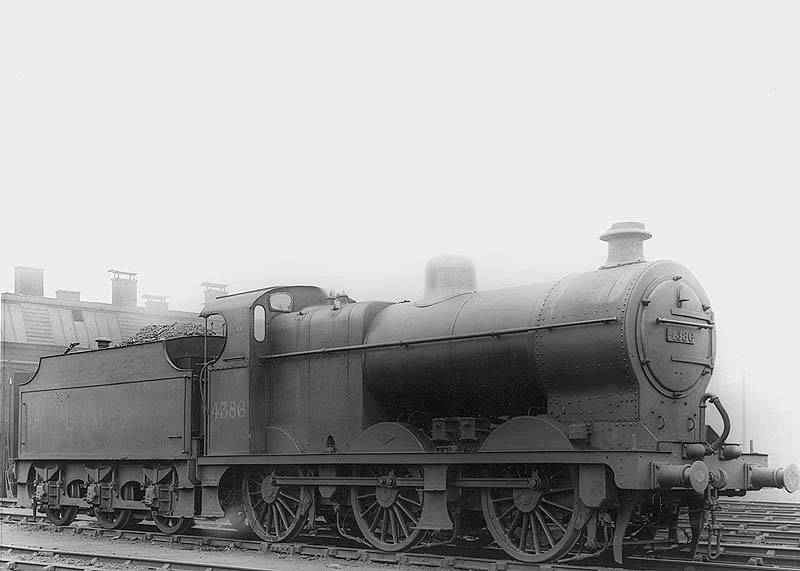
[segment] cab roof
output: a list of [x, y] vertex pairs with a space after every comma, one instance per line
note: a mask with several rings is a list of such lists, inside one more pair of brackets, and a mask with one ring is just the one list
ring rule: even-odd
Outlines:
[[221, 296], [207, 302], [200, 313], [200, 317], [207, 317], [214, 314], [220, 314], [234, 310], [250, 309], [263, 295], [276, 291], [287, 291], [293, 295], [296, 302], [294, 308], [295, 312], [311, 305], [317, 305], [325, 302], [326, 296], [325, 291], [318, 287], [305, 285], [276, 285], [254, 290]]
[[285, 286], [270, 286], [264, 288], [238, 293], [230, 294], [218, 297], [205, 303], [203, 308], [199, 315], [201, 317], [207, 317], [211, 315], [221, 313], [227, 310], [251, 307], [255, 302], [259, 298], [265, 293], [272, 290], [279, 289]]

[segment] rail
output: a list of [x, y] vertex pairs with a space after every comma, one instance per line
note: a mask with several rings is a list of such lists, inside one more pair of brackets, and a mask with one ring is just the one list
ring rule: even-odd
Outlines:
[[[169, 535], [149, 530], [147, 525], [137, 526], [144, 529], [109, 530], [85, 525], [89, 520], [82, 520], [83, 526], [70, 526], [74, 533], [90, 538], [106, 538], [174, 544], [183, 547], [224, 550], [234, 549], [303, 557], [322, 558], [386, 565], [412, 566], [469, 571], [593, 571], [609, 569], [608, 565], [591, 558], [555, 564], [531, 565], [508, 559], [497, 549], [474, 549], [484, 556], [470, 556], [471, 546], [445, 546], [441, 544], [426, 544], [421, 546], [426, 552], [417, 549], [402, 553], [388, 553], [358, 546], [340, 545], [350, 543], [333, 536], [306, 536], [306, 543], [267, 543], [260, 541], [220, 536], [221, 529], [197, 528], [193, 534]], [[773, 569], [800, 571], [800, 547], [727, 542], [722, 544], [721, 558], [714, 562], [652, 557], [626, 557], [626, 568], [644, 571], [665, 569], [687, 571], [709, 571], [758, 569], [762, 571]], [[30, 515], [7, 516], [2, 523], [18, 523], [37, 530], [67, 529], [54, 526]], [[166, 562], [170, 565], [164, 569], [180, 571], [200, 571], [186, 566], [187, 562]], [[206, 561], [201, 565], [203, 569], [244, 569], [236, 566], [216, 566]], [[0, 548], [12, 550], [3, 561], [19, 560], [13, 546], [7, 545]], [[223, 529], [228, 534], [234, 534], [233, 529]]]

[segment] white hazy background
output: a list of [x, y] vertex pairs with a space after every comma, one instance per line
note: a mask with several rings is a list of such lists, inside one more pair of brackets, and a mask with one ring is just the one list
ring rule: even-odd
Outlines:
[[735, 419], [733, 437], [771, 454], [772, 466], [800, 460], [800, 384], [798, 380], [798, 184], [800, 180], [800, 4], [788, 2], [568, 2], [190, 2], [3, 2], [0, 6], [0, 291], [12, 291], [14, 265], [45, 268], [45, 296], [59, 289], [81, 290], [83, 300], [110, 301], [109, 267], [138, 273], [139, 293], [168, 295], [171, 309], [200, 310], [202, 281], [224, 282], [234, 292], [277, 283], [311, 283], [347, 291], [355, 300], [416, 298], [422, 293], [425, 260], [442, 253], [461, 253], [475, 260], [481, 290], [557, 278], [568, 272], [595, 268], [605, 261], [606, 245], [596, 238], [614, 221], [641, 220], [655, 236], [644, 245], [648, 259], [673, 258], [689, 266], [704, 284], [717, 314], [719, 357], [712, 388], [721, 394]]

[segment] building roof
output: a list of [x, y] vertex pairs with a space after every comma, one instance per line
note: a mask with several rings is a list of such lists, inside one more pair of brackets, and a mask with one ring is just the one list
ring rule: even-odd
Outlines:
[[0, 296], [2, 309], [2, 342], [7, 343], [21, 343], [42, 345], [65, 346], [77, 341], [84, 347], [94, 347], [96, 338], [108, 338], [115, 344], [134, 334], [148, 324], [169, 324], [179, 321], [202, 322], [196, 313], [171, 310], [152, 311], [142, 307], [125, 306], [96, 302], [66, 300], [2, 292]]

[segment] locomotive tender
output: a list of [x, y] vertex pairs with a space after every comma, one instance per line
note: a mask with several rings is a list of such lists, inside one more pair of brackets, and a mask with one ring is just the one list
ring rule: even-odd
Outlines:
[[[216, 298], [204, 306], [201, 317], [225, 320], [225, 335], [184, 338], [42, 358], [36, 375], [19, 389], [17, 470], [19, 505], [36, 505], [56, 524], [67, 524], [79, 510], [89, 510], [103, 527], [120, 528], [137, 519], [150, 518], [166, 533], [182, 532], [197, 518], [223, 517], [267, 541], [291, 541], [305, 528], [327, 523], [382, 550], [405, 551], [425, 536], [485, 532], [512, 557], [532, 563], [561, 559], [578, 543], [596, 549], [608, 537], [618, 562], [628, 539], [652, 539], [664, 528], [673, 541], [679, 510], [689, 508], [692, 552], [706, 526], [703, 515], [716, 509], [716, 499], [766, 487], [799, 488], [798, 467], [768, 468], [766, 455], [743, 453], [739, 445], [726, 442], [731, 423], [718, 397], [705, 393], [714, 367], [716, 323], [701, 283], [683, 266], [671, 261], [644, 262], [642, 242], [651, 236], [640, 223], [618, 223], [600, 237], [609, 243], [608, 261], [598, 270], [569, 275], [555, 282], [476, 292], [472, 267], [451, 256], [428, 264], [425, 295], [418, 302], [357, 302], [308, 286], [279, 286]], [[706, 425], [705, 414], [710, 402], [724, 419], [722, 435]]]

